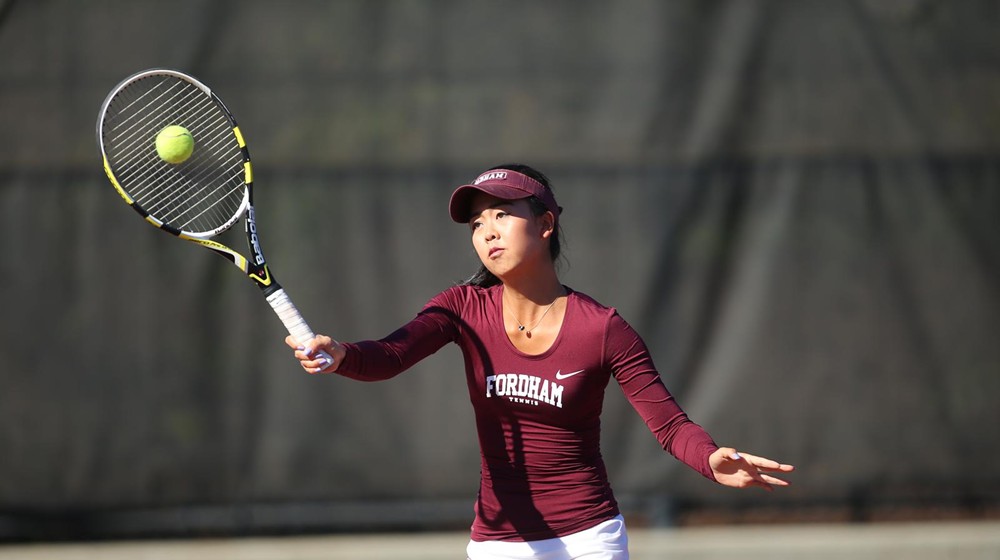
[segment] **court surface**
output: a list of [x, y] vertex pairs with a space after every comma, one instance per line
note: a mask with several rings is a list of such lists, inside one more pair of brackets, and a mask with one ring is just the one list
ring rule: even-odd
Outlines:
[[[637, 529], [630, 531], [632, 560], [727, 560], [824, 559], [875, 560], [905, 558], [909, 560], [1000, 560], [1000, 521], [964, 522], [834, 525], [781, 525], [714, 527], [659, 530]], [[0, 560], [366, 560], [463, 560], [467, 537], [466, 533], [416, 533], [410, 534], [343, 535], [295, 537], [111, 542], [63, 544], [20, 544], [0, 546]]]

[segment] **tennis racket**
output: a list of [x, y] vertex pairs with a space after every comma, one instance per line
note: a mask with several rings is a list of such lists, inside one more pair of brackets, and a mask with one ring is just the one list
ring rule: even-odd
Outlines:
[[[261, 289], [265, 298], [293, 338], [303, 344], [314, 337], [313, 332], [271, 272], [262, 252], [253, 202], [253, 176], [249, 151], [235, 119], [218, 96], [203, 83], [181, 72], [165, 69], [148, 69], [126, 78], [111, 91], [101, 107], [97, 124], [97, 138], [108, 178], [123, 200], [152, 225], [163, 231], [206, 248], [230, 261]], [[156, 136], [168, 126], [181, 126], [189, 131], [194, 140], [194, 149], [181, 163], [170, 163], [160, 157], [156, 147]], [[244, 216], [249, 258], [213, 239], [235, 225]]]

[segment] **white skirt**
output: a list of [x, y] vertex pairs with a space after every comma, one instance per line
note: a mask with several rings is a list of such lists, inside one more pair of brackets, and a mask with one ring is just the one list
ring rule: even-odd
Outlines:
[[528, 542], [487, 541], [483, 542], [470, 541], [467, 550], [468, 560], [628, 560], [628, 541], [623, 517], [620, 515], [588, 529], [562, 537]]

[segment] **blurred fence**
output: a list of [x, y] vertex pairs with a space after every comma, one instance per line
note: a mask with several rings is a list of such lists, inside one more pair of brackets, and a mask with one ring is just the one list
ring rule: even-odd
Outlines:
[[605, 406], [603, 446], [614, 488], [632, 515], [659, 522], [712, 518], [712, 512], [769, 511], [785, 520], [823, 510], [857, 519], [882, 511], [942, 511], [982, 517], [995, 514], [1000, 498], [1000, 186], [1000, 7], [993, 1], [614, 2], [300, 1], [69, 2], [0, 2], [0, 190], [0, 270], [8, 294], [0, 335], [0, 538], [419, 527], [468, 525], [477, 483], [478, 453], [457, 350], [448, 348], [391, 382], [372, 385], [302, 374], [282, 343], [283, 331], [253, 288], [220, 259], [156, 233], [123, 207], [103, 176], [93, 133], [99, 105], [112, 86], [135, 70], [163, 65], [189, 71], [220, 92], [241, 122], [253, 155], [264, 252], [314, 327], [346, 341], [380, 337], [408, 319], [434, 294], [468, 275], [476, 265], [464, 229], [449, 222], [444, 206], [452, 189], [491, 164], [524, 160], [550, 175], [562, 207], [568, 255], [563, 281], [619, 310], [644, 336], [667, 383], [689, 413], [719, 440], [798, 465], [792, 490], [767, 496], [716, 489], [663, 453], [613, 385]]

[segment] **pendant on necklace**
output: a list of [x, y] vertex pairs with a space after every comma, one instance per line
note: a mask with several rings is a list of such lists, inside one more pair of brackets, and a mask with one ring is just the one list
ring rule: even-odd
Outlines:
[[[523, 332], [526, 337], [530, 339], [532, 330], [538, 326], [559, 299], [557, 298], [550, 303], [539, 318], [529, 330], [524, 324], [522, 324], [511, 312], [511, 316], [517, 325], [518, 332]], [[507, 309], [506, 305], [503, 305], [505, 312]]]

